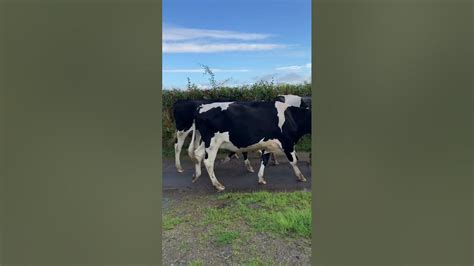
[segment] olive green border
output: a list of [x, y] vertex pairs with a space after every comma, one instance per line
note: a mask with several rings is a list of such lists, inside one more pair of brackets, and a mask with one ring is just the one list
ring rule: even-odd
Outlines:
[[472, 193], [472, 135], [472, 93], [473, 83], [472, 1], [337, 1], [317, 0], [313, 6], [313, 78], [314, 90], [313, 151], [313, 265], [472, 265], [473, 244]]
[[[161, 265], [161, 82], [161, 1], [64, 1], [47, 1], [4, 1], [0, 2], [3, 35], [1, 64], [7, 65], [2, 71], [1, 110], [7, 121], [1, 124], [2, 143], [1, 152], [7, 155], [2, 161], [0, 190], [6, 203], [1, 205], [2, 241], [0, 264], [86, 265]], [[3, 179], [4, 170], [8, 175]]]
[[[5, 87], [4, 83], [5, 79], [5, 64], [3, 60], [0, 60], [0, 264], [2, 264], [4, 256], [4, 238], [5, 204], [5, 191], [6, 193], [5, 184], [6, 177], [5, 174], [5, 167], [4, 163], [5, 157], [5, 145], [4, 147], [5, 139], [4, 132], [3, 128], [5, 127], [5, 115], [6, 113], [4, 109], [5, 91]], [[3, 42], [5, 27], [3, 18], [5, 11], [0, 4], [0, 58], [4, 58], [5, 54], [4, 44]]]
[[[313, 6], [313, 76], [315, 109], [313, 126], [314, 220], [313, 265], [472, 265], [473, 236], [472, 205], [472, 46], [472, 3], [468, 1], [383, 1], [318, 1]], [[153, 17], [141, 24], [141, 34], [148, 33], [149, 42], [139, 49], [146, 57], [128, 40], [145, 39], [144, 35], [132, 33], [138, 20], [131, 15], [146, 11], [119, 10], [132, 2], [123, 1], [99, 15], [91, 11], [51, 10], [50, 26], [32, 12], [14, 20], [4, 1], [0, 3], [2, 39], [0, 78], [1, 92], [1, 155], [1, 188], [0, 223], [2, 231], [0, 261], [4, 266], [16, 263], [29, 264], [146, 264], [160, 265], [161, 261], [161, 142], [160, 106], [161, 96], [161, 5], [147, 9]], [[63, 93], [64, 85], [75, 79], [84, 80], [82, 67], [77, 72], [61, 68], [61, 58], [80, 60], [82, 56], [91, 66], [87, 86], [80, 92]], [[44, 39], [40, 37], [85, 19], [90, 22], [77, 27], [77, 35], [64, 31], [65, 37], [96, 35], [96, 40], [85, 43], [79, 39], [71, 41], [60, 36]], [[4, 39], [3, 30], [23, 33], [21, 40]], [[46, 52], [58, 56], [38, 63], [30, 58]], [[108, 61], [101, 60], [100, 50], [110, 46], [113, 50]], [[71, 51], [83, 51], [83, 55], [64, 57]], [[124, 62], [137, 63], [122, 65], [115, 59], [121, 56]], [[115, 33], [108, 38], [101, 37], [110, 30]], [[125, 90], [124, 85], [134, 83], [133, 89]], [[136, 4], [158, 4], [154, 0]], [[115, 68], [120, 68], [119, 75], [112, 75]], [[100, 4], [114, 6], [112, 0]]]

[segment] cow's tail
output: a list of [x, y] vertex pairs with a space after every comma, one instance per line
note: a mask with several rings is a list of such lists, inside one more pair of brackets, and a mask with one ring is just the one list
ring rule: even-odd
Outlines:
[[195, 148], [196, 130], [195, 121], [193, 121], [192, 128], [192, 134], [188, 149], [188, 154], [192, 161], [195, 162], [196, 162], [195, 153], [194, 146]]

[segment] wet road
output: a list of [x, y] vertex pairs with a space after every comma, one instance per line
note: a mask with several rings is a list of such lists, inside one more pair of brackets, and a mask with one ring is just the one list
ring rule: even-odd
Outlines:
[[[271, 191], [281, 191], [310, 190], [312, 178], [308, 155], [307, 153], [298, 153], [299, 160], [298, 166], [307, 180], [306, 182], [299, 182], [294, 174], [292, 169], [285, 156], [280, 155], [276, 156], [280, 164], [274, 166], [271, 161], [265, 168], [265, 175], [266, 185], [261, 185], [257, 183], [258, 179], [257, 173], [260, 166], [260, 159], [256, 153], [253, 153], [248, 155], [255, 172], [251, 173], [246, 170], [242, 156], [238, 159], [233, 159], [225, 164], [221, 163], [221, 159], [226, 155], [220, 154], [216, 160], [215, 171], [216, 176], [220, 183], [225, 186], [227, 192], [244, 192], [264, 190]], [[165, 158], [163, 162], [163, 190], [165, 194], [176, 192], [197, 193], [217, 193], [217, 190], [213, 187], [203, 163], [202, 166], [202, 174], [196, 182], [192, 184], [192, 177], [194, 168], [189, 157], [183, 152], [181, 162], [184, 172], [180, 173], [176, 171], [174, 159], [170, 158]]]

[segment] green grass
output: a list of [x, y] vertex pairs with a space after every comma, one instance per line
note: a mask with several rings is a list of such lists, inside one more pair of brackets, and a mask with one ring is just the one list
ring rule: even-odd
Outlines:
[[232, 244], [232, 242], [240, 236], [240, 232], [234, 231], [228, 231], [224, 230], [220, 231], [220, 230], [214, 233], [214, 239], [216, 243], [221, 245]]
[[165, 230], [169, 230], [173, 229], [176, 225], [180, 224], [185, 221], [184, 220], [184, 219], [177, 217], [164, 216], [163, 219], [163, 229]]
[[305, 135], [307, 136], [302, 137], [296, 145], [295, 149], [296, 149], [297, 152], [310, 152], [311, 150], [311, 136], [309, 135]]
[[207, 224], [218, 224], [224, 227], [228, 227], [235, 223], [243, 222], [249, 226], [252, 230], [263, 232], [271, 232], [287, 236], [294, 235], [311, 238], [311, 196], [310, 192], [272, 193], [264, 192], [246, 193], [229, 193], [218, 196], [218, 200], [224, 200], [228, 203], [223, 207], [210, 207], [205, 210], [204, 222]]
[[[163, 230], [171, 230], [192, 229], [198, 239], [198, 245], [210, 246], [218, 249], [224, 247], [231, 248], [233, 261], [243, 265], [255, 266], [266, 265], [276, 265], [271, 261], [262, 259], [254, 242], [267, 237], [278, 238], [282, 241], [289, 238], [306, 242], [311, 239], [311, 193], [302, 191], [294, 192], [270, 192], [263, 191], [248, 193], [226, 193], [203, 196], [196, 199], [180, 201], [180, 207], [171, 209], [163, 214]], [[179, 247], [179, 252], [185, 252], [191, 248], [190, 243], [182, 243]], [[187, 265], [203, 265], [202, 261], [194, 260]]]
[[194, 260], [196, 261], [192, 261], [187, 265], [192, 266], [202, 266], [205, 264], [200, 260]]
[[[311, 238], [311, 193], [307, 192], [284, 192], [274, 193], [263, 191], [251, 193], [228, 193], [214, 196], [209, 200], [215, 202], [217, 206], [203, 208], [201, 219], [193, 219], [194, 226], [211, 226], [207, 236], [219, 244], [230, 244], [234, 240], [241, 236], [236, 229], [243, 223], [256, 232], [271, 232], [286, 236], [300, 236], [306, 238]], [[178, 217], [167, 213], [163, 218], [163, 226], [164, 230], [169, 230], [186, 221], [185, 217]]]

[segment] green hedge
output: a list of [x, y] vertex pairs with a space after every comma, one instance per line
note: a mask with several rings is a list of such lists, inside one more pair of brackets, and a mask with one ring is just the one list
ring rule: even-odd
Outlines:
[[[175, 129], [172, 111], [173, 104], [178, 100], [187, 99], [205, 99], [228, 98], [240, 101], [267, 100], [273, 100], [277, 95], [288, 94], [292, 94], [302, 96], [311, 96], [311, 84], [307, 83], [295, 85], [285, 84], [275, 84], [267, 82], [259, 82], [252, 85], [237, 87], [221, 87], [210, 89], [199, 89], [194, 86], [188, 86], [188, 89], [184, 90], [175, 89], [169, 90], [163, 90], [163, 147], [168, 153], [172, 153], [175, 135]], [[300, 141], [301, 144], [298, 150], [307, 151], [310, 149], [310, 144], [309, 137]]]

